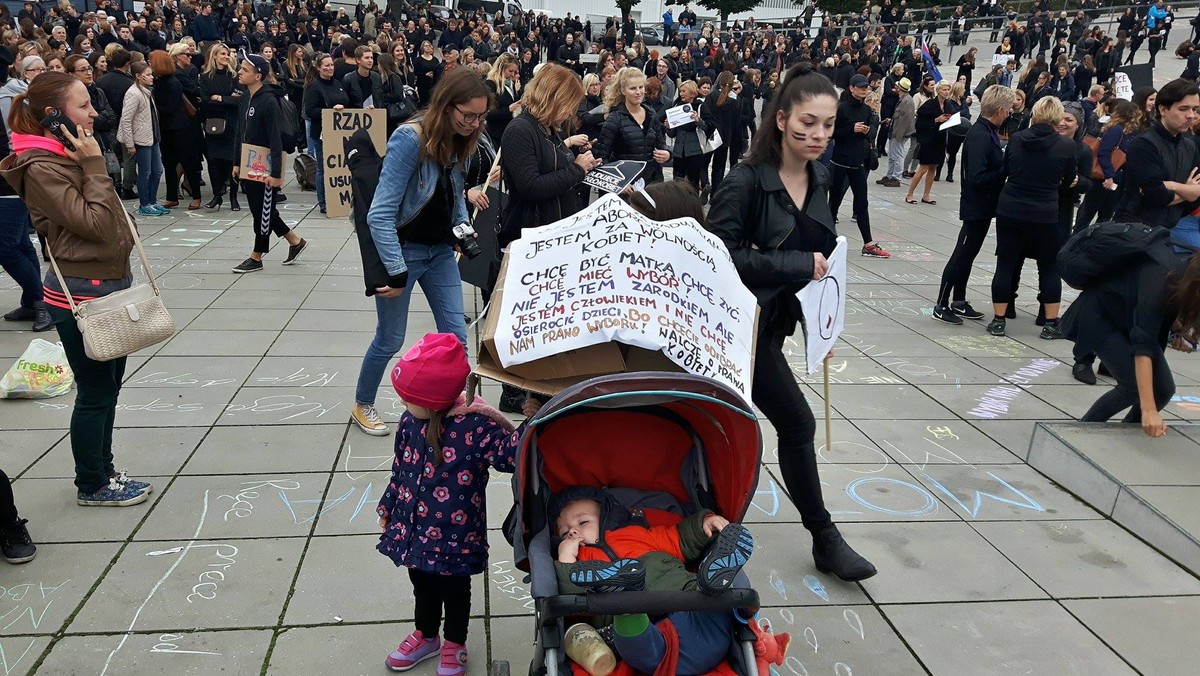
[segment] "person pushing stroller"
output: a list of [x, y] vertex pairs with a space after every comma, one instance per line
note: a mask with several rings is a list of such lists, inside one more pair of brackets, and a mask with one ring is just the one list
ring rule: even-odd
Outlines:
[[[753, 551], [753, 537], [747, 529], [705, 509], [671, 524], [656, 517], [654, 526], [641, 512], [631, 512], [605, 490], [577, 485], [559, 492], [552, 501], [551, 512], [558, 542], [555, 566], [560, 593], [574, 594], [622, 591], [698, 591], [713, 595], [728, 590]], [[732, 646], [734, 614], [727, 612], [673, 612], [653, 625], [646, 614], [622, 615], [613, 619], [613, 641], [622, 660], [639, 673], [654, 674], [665, 663], [675, 662], [674, 674], [707, 674], [725, 658]], [[753, 614], [753, 609], [738, 612], [743, 622]], [[694, 574], [687, 569], [686, 563], [698, 564]]]

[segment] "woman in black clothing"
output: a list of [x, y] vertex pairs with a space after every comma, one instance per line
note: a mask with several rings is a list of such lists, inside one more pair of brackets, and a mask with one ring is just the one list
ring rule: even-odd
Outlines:
[[726, 172], [726, 166], [735, 136], [740, 134], [742, 115], [742, 108], [736, 97], [735, 93], [731, 96], [735, 83], [735, 77], [731, 72], [725, 71], [717, 78], [713, 93], [709, 95], [701, 106], [701, 115], [709, 128], [719, 133], [723, 142], [711, 155], [711, 182], [712, 192], [716, 192]]
[[577, 110], [578, 126], [579, 132], [585, 135], [590, 141], [597, 139], [605, 118], [605, 112], [592, 112], [604, 105], [601, 96], [602, 87], [598, 76], [592, 72], [583, 77], [584, 96], [581, 101]]
[[877, 573], [875, 567], [846, 544], [824, 504], [815, 451], [815, 420], [782, 349], [785, 337], [794, 333], [803, 313], [795, 294], [810, 281], [824, 278], [828, 267], [826, 258], [836, 246], [836, 231], [828, 203], [828, 172], [818, 161], [830, 140], [837, 115], [837, 95], [832, 83], [804, 61], [790, 70], [787, 79], [763, 114], [764, 124], [755, 138], [747, 160], [733, 169], [714, 195], [706, 227], [724, 242], [744, 284], [755, 294], [761, 310], [751, 397], [777, 431], [780, 469], [787, 492], [800, 512], [803, 525], [813, 536], [813, 555], [818, 571], [834, 574], [844, 580], [863, 580]]
[[597, 142], [592, 149], [595, 156], [605, 161], [628, 159], [648, 162], [641, 176], [647, 184], [663, 180], [661, 165], [670, 159], [670, 153], [666, 149], [664, 129], [660, 121], [656, 120], [653, 111], [644, 103], [645, 87], [645, 77], [637, 68], [627, 67], [620, 70], [611, 80], [605, 101], [611, 110], [601, 129]]
[[433, 45], [428, 41], [423, 41], [420, 46], [420, 53], [414, 60], [414, 70], [417, 81], [418, 96], [422, 105], [427, 105], [431, 97], [441, 71], [441, 63], [434, 55]]
[[[972, 101], [967, 92], [966, 84], [961, 80], [952, 85], [951, 94], [947, 102], [949, 112], [960, 114], [963, 123], [946, 131], [946, 158], [945, 162], [946, 174], [946, 182], [954, 183], [954, 172], [958, 154], [963, 144], [969, 126], [971, 114], [970, 107]], [[935, 174], [935, 181], [941, 178], [941, 166]]]
[[1176, 255], [1166, 245], [1152, 248], [1148, 258], [1123, 274], [1107, 279], [1095, 288], [1083, 291], [1062, 318], [1065, 336], [1076, 342], [1075, 352], [1096, 353], [1117, 381], [1116, 387], [1099, 398], [1080, 419], [1085, 422], [1106, 422], [1125, 408], [1130, 409], [1122, 422], [1139, 423], [1147, 437], [1162, 437], [1167, 431], [1160, 412], [1175, 394], [1175, 384], [1163, 350], [1172, 329], [1177, 333], [1171, 347], [1190, 353], [1200, 333], [1200, 254]]
[[219, 118], [225, 121], [225, 130], [218, 134], [207, 133], [205, 146], [208, 165], [209, 181], [213, 188], [214, 196], [206, 207], [217, 211], [222, 204], [226, 186], [229, 186], [231, 210], [239, 211], [238, 195], [238, 182], [232, 179], [232, 168], [237, 159], [235, 155], [235, 136], [239, 106], [244, 99], [244, 90], [237, 82], [237, 76], [229, 50], [224, 44], [216, 43], [210, 48], [204, 73], [199, 77], [206, 119]]
[[943, 80], [936, 85], [935, 96], [923, 103], [917, 111], [915, 123], [919, 145], [917, 156], [919, 167], [911, 179], [909, 188], [905, 200], [908, 204], [917, 204], [914, 193], [921, 180], [925, 180], [922, 202], [928, 204], [936, 204], [935, 200], [931, 199], [931, 191], [935, 173], [944, 160], [946, 152], [946, 133], [938, 128], [954, 114], [948, 102], [952, 87], [951, 83]]
[[151, 53], [149, 61], [155, 76], [152, 93], [156, 107], [159, 112], [160, 127], [162, 131], [162, 149], [166, 186], [166, 198], [165, 207], [171, 208], [179, 205], [179, 176], [175, 167], [182, 164], [188, 184], [187, 188], [192, 198], [188, 210], [195, 210], [201, 208], [199, 163], [197, 155], [199, 150], [189, 129], [189, 121], [184, 111], [184, 94], [182, 85], [174, 76], [177, 68], [174, 60], [166, 51], [156, 51]]
[[956, 65], [958, 69], [955, 80], [958, 81], [965, 76], [966, 89], [969, 91], [976, 59], [977, 48], [973, 47], [958, 59]]
[[314, 58], [305, 82], [303, 114], [307, 122], [307, 153], [316, 159], [317, 201], [320, 213], [326, 214], [326, 200], [324, 174], [324, 159], [322, 137], [322, 124], [323, 110], [328, 109], [340, 110], [349, 104], [349, 96], [344, 90], [341, 83], [334, 79], [335, 68], [333, 59], [327, 54], [317, 53]]
[[1058, 236], [1058, 190], [1072, 188], [1077, 182], [1075, 142], [1062, 137], [1056, 129], [1063, 116], [1062, 103], [1050, 96], [1034, 106], [1030, 128], [1012, 136], [1006, 148], [1005, 161], [1008, 179], [1001, 193], [996, 215], [997, 259], [992, 285], [994, 318], [986, 329], [993, 336], [1005, 336], [1005, 315], [1013, 298], [1016, 276], [1025, 257], [1037, 260], [1039, 279], [1039, 296], [1045, 307], [1045, 322], [1040, 337], [1044, 339], [1062, 338], [1057, 325], [1062, 286], [1056, 267], [1056, 257], [1061, 240]]
[[679, 86], [679, 96], [672, 106], [689, 104], [693, 106], [692, 121], [688, 123], [667, 130], [667, 134], [675, 140], [673, 148], [673, 174], [675, 180], [685, 180], [691, 183], [698, 193], [704, 168], [705, 151], [701, 144], [698, 132], [702, 132], [707, 136], [712, 130], [695, 108], [698, 90], [694, 82], [686, 81]]
[[495, 97], [495, 104], [487, 115], [487, 132], [494, 146], [499, 146], [505, 129], [520, 109], [521, 87], [518, 64], [510, 55], [502, 54], [495, 61], [488, 74], [486, 82]]

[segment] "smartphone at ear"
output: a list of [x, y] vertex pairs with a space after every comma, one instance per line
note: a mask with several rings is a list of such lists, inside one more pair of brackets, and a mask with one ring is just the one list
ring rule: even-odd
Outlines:
[[76, 125], [66, 116], [60, 111], [55, 109], [41, 120], [41, 125], [52, 133], [68, 150], [75, 151], [76, 149], [74, 145], [70, 143], [63, 131], [65, 129], [73, 136], [78, 136], [78, 131]]

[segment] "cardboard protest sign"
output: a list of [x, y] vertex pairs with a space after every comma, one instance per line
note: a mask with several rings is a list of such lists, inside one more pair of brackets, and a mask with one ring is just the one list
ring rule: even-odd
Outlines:
[[583, 182], [606, 193], [619, 193], [632, 184], [648, 164], [644, 161], [624, 160], [620, 160], [606, 163], [588, 173]]
[[270, 149], [263, 146], [243, 143], [241, 155], [239, 162], [239, 178], [259, 182], [265, 182], [272, 175], [271, 156]]
[[342, 110], [324, 109], [322, 115], [322, 144], [324, 157], [318, 159], [324, 163], [324, 178], [328, 217], [341, 217], [349, 215], [352, 202], [351, 172], [346, 162], [346, 152], [345, 144], [358, 129], [366, 129], [380, 155], [385, 154], [387, 141], [387, 110], [347, 109]]
[[1010, 61], [1015, 59], [1015, 54], [993, 54], [991, 65], [994, 67], [998, 65], [1001, 66], [1005, 66]]
[[[641, 215], [611, 193], [575, 216], [544, 227], [526, 230], [509, 248], [502, 279], [503, 294], [493, 298], [494, 331], [485, 330], [485, 348], [494, 355], [501, 366], [521, 375], [520, 366], [573, 350], [617, 342], [663, 354], [682, 369], [727, 384], [750, 399], [757, 304], [754, 296], [743, 284], [723, 243], [690, 218], [657, 223]], [[600, 373], [631, 368], [629, 358], [605, 353], [599, 357], [616, 363]], [[592, 359], [575, 370], [599, 368]], [[551, 375], [575, 375], [567, 368]]]
[[828, 271], [821, 280], [810, 281], [797, 295], [801, 302], [805, 321], [806, 337], [806, 364], [808, 375], [815, 373], [833, 347], [844, 327], [846, 296], [847, 266], [847, 239], [843, 236], [839, 236], [834, 250], [828, 260]]

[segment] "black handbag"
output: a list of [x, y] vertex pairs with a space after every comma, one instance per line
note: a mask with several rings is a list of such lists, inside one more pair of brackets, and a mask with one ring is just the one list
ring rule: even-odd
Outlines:
[[[405, 91], [405, 87], [402, 80], [399, 84], [399, 91], [403, 92], [403, 96], [402, 100], [388, 104], [386, 108], [388, 117], [389, 124], [396, 125], [400, 124], [406, 121], [417, 111], [418, 107], [416, 100]], [[401, 80], [396, 75], [389, 79], [389, 88], [395, 93], [397, 80]]]
[[223, 117], [213, 117], [205, 119], [204, 126], [204, 131], [207, 136], [219, 137], [224, 135], [227, 131], [227, 120]]

